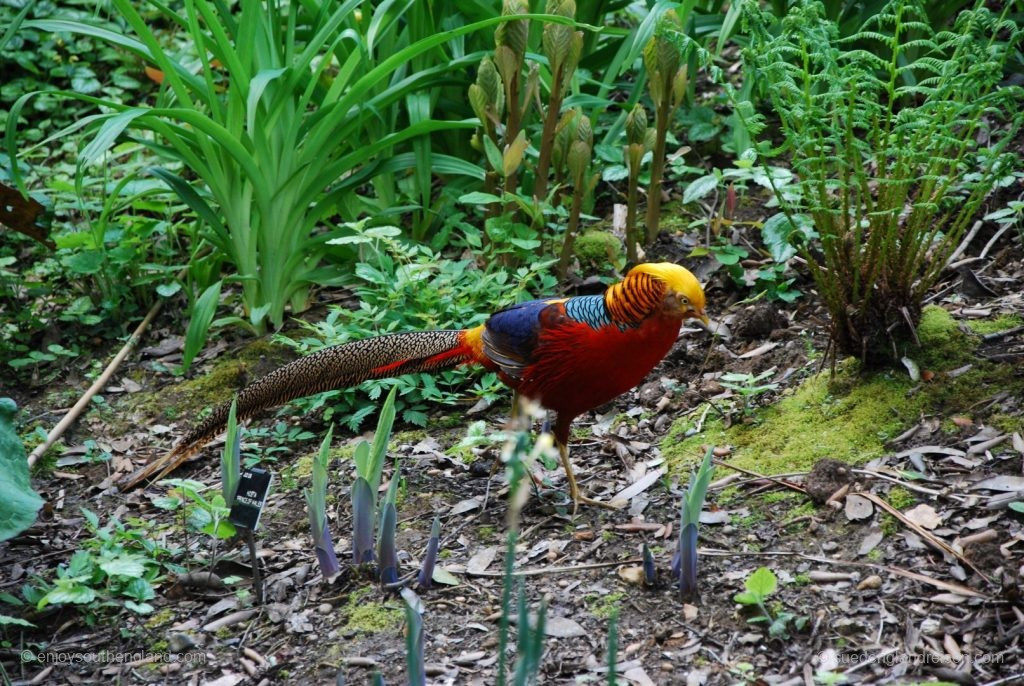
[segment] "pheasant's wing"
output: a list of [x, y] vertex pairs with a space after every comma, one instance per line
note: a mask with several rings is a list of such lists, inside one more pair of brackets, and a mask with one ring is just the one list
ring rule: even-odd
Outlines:
[[494, 314], [487, 320], [483, 334], [483, 347], [485, 356], [500, 368], [503, 373], [514, 379], [521, 378], [525, 370], [534, 360], [534, 355], [541, 327], [542, 313], [561, 301], [555, 300], [534, 300], [513, 305]]
[[534, 300], [509, 307], [491, 316], [487, 322], [483, 334], [484, 354], [510, 378], [521, 379], [527, 367], [536, 361], [536, 352], [544, 333], [570, 325], [584, 324], [596, 330], [610, 323], [602, 296], [581, 296], [565, 299]]

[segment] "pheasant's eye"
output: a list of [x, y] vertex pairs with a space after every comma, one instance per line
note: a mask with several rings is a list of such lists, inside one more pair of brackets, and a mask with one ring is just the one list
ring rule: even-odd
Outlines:
[[688, 305], [689, 303], [689, 299], [685, 296], [680, 294], [679, 299], [679, 300], [681, 304]]

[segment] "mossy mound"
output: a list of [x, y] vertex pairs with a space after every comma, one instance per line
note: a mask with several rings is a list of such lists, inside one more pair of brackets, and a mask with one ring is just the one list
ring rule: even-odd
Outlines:
[[621, 258], [623, 250], [621, 241], [609, 232], [598, 230], [589, 230], [577, 238], [575, 245], [576, 253], [581, 262], [592, 264], [601, 264], [605, 262], [615, 262]]
[[979, 341], [977, 337], [963, 330], [949, 312], [938, 306], [930, 305], [923, 308], [917, 331], [920, 347], [907, 352], [917, 362], [921, 369], [928, 369], [934, 371], [947, 371], [973, 361], [973, 353]]
[[199, 412], [230, 400], [234, 392], [294, 358], [294, 354], [284, 346], [262, 339], [252, 342], [230, 356], [217, 361], [207, 373], [154, 391], [135, 393], [121, 401], [129, 404], [132, 414], [138, 419], [158, 418], [162, 420], [175, 420], [187, 416], [196, 416]]
[[[675, 423], [661, 446], [670, 466], [688, 470], [703, 457], [702, 445], [733, 446], [730, 463], [765, 474], [807, 471], [821, 458], [831, 458], [852, 464], [862, 464], [886, 452], [885, 443], [916, 422], [922, 413], [945, 415], [978, 405], [998, 391], [1024, 395], [1024, 375], [1009, 375], [1006, 365], [994, 364], [972, 355], [979, 339], [961, 330], [951, 316], [939, 307], [927, 307], [918, 333], [922, 346], [913, 356], [919, 367], [937, 372], [930, 382], [913, 382], [902, 369], [864, 374], [853, 359], [841, 364], [834, 376], [826, 371], [810, 377], [796, 388], [786, 392], [778, 402], [757, 412], [757, 424], [726, 427], [710, 413], [701, 432], [688, 438], [685, 433], [695, 425], [696, 413]], [[953, 378], [943, 373], [970, 363], [974, 368]], [[998, 426], [999, 415], [985, 419]]]
[[731, 445], [735, 448], [729, 462], [762, 473], [769, 474], [809, 470], [818, 459], [831, 458], [850, 463], [863, 463], [881, 454], [884, 441], [894, 436], [918, 416], [921, 398], [907, 400], [906, 393], [911, 383], [882, 374], [853, 384], [847, 380], [854, 372], [843, 368], [833, 380], [827, 372], [811, 377], [792, 393], [758, 413], [759, 423], [755, 425], [738, 425], [726, 429], [720, 419], [708, 417], [702, 432], [688, 438], [682, 438], [695, 420], [688, 419], [676, 423], [662, 444], [662, 449], [671, 464], [694, 464], [702, 455], [702, 444]]

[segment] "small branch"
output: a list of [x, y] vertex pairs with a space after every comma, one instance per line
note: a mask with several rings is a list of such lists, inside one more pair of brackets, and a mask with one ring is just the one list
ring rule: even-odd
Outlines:
[[906, 526], [911, 529], [934, 547], [958, 560], [970, 568], [984, 580], [988, 583], [992, 583], [991, 579], [978, 569], [962, 554], [950, 546], [944, 541], [908, 518], [902, 513], [876, 494], [868, 492], [862, 492], [858, 494], [874, 503], [878, 506], [897, 519]]
[[742, 473], [755, 478], [770, 481], [776, 484], [795, 491], [806, 494], [806, 490], [802, 487], [795, 484], [772, 476], [762, 475], [756, 472], [739, 467], [717, 458], [712, 461], [716, 464]]
[[45, 441], [37, 446], [28, 457], [28, 464], [30, 469], [37, 461], [63, 434], [79, 416], [84, 410], [95, 395], [102, 390], [127, 356], [135, 348], [142, 336], [162, 307], [163, 299], [159, 299], [150, 309], [143, 320], [136, 328], [122, 348], [79, 400], [49, 433]]
[[982, 220], [978, 220], [973, 225], [969, 232], [963, 239], [959, 245], [949, 257], [946, 261], [946, 268], [948, 268], [966, 249], [977, 234], [983, 224]]
[[982, 337], [983, 341], [989, 342], [1022, 332], [1024, 330], [1024, 326], [1020, 326], [1002, 331], [987, 334]]
[[[615, 561], [556, 567], [532, 568], [517, 570], [512, 575], [517, 577], [567, 573], [620, 566], [630, 564], [640, 564], [644, 561], [641, 556], [627, 559]], [[471, 573], [465, 570], [458, 572], [470, 576], [491, 577], [499, 578], [505, 576], [504, 571], [479, 571]]]
[[991, 238], [986, 244], [978, 256], [979, 259], [984, 259], [987, 255], [989, 251], [1006, 230], [1012, 226], [1009, 224], [1004, 224]]

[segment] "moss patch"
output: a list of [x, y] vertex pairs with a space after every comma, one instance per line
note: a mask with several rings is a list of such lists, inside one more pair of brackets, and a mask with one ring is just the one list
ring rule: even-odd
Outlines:
[[914, 505], [917, 499], [911, 492], [904, 488], [898, 486], [891, 489], [888, 494], [888, 503], [894, 508], [901, 511]]
[[902, 432], [924, 412], [939, 415], [961, 412], [967, 407], [976, 406], [1000, 390], [1024, 396], [1024, 375], [1010, 373], [1009, 367], [985, 361], [973, 355], [978, 338], [962, 331], [946, 310], [929, 306], [925, 308], [919, 335], [923, 346], [913, 357], [924, 370], [947, 371], [971, 362], [973, 369], [954, 378], [938, 373], [930, 383], [913, 383], [902, 369], [862, 375], [855, 361], [849, 360], [840, 365], [834, 377], [827, 372], [810, 377], [799, 387], [786, 393], [780, 401], [758, 413], [759, 424], [724, 427], [721, 419], [709, 415], [702, 432], [686, 438], [686, 432], [693, 427], [697, 413], [676, 422], [660, 447], [674, 469], [689, 469], [700, 461], [705, 444], [731, 445], [735, 450], [728, 460], [742, 467], [766, 474], [809, 470], [818, 459], [831, 458], [859, 465], [885, 453], [885, 442]]
[[625, 595], [624, 593], [618, 592], [600, 596], [592, 595], [587, 596], [584, 601], [592, 615], [600, 619], [609, 619], [614, 613], [620, 604]]
[[1001, 314], [994, 318], [988, 319], [973, 320], [968, 322], [968, 327], [975, 333], [979, 335], [985, 335], [1004, 331], [1021, 326], [1024, 322], [1024, 318], [1019, 315], [1013, 314]]
[[153, 391], [133, 394], [122, 401], [130, 405], [131, 413], [138, 417], [159, 417], [170, 420], [196, 414], [230, 400], [233, 393], [252, 381], [277, 368], [294, 357], [290, 350], [284, 346], [262, 339], [251, 342], [231, 357], [218, 360], [208, 373]]
[[156, 629], [169, 623], [177, 617], [171, 608], [166, 608], [157, 612], [147, 619], [144, 626], [148, 629]]
[[582, 263], [600, 264], [607, 260], [613, 262], [622, 256], [622, 245], [618, 238], [608, 232], [599, 230], [589, 230], [576, 239], [575, 251]]
[[923, 308], [920, 322], [917, 331], [921, 345], [918, 349], [911, 351], [911, 356], [921, 368], [936, 371], [947, 371], [973, 361], [972, 353], [978, 342], [977, 338], [961, 330], [956, 321], [948, 311], [932, 304]]
[[827, 372], [813, 376], [793, 392], [759, 413], [760, 423], [756, 425], [737, 425], [726, 429], [719, 418], [708, 419], [701, 433], [684, 439], [685, 433], [692, 425], [691, 420], [685, 419], [676, 423], [661, 446], [670, 464], [679, 467], [695, 464], [703, 455], [702, 445], [733, 445], [734, 453], [727, 459], [736, 465], [766, 474], [809, 470], [818, 459], [831, 458], [858, 464], [866, 462], [882, 453], [884, 441], [899, 433], [906, 423], [918, 415], [921, 399], [905, 397], [911, 382], [885, 375], [877, 375], [855, 383], [850, 377], [855, 373], [845, 368], [832, 380]]
[[372, 592], [372, 588], [365, 588], [351, 592], [347, 604], [342, 611], [347, 617], [346, 625], [343, 630], [367, 633], [376, 633], [394, 628], [400, 625], [404, 617], [402, 610], [396, 605], [379, 602], [372, 602], [367, 598]]

